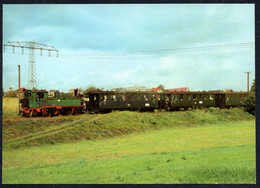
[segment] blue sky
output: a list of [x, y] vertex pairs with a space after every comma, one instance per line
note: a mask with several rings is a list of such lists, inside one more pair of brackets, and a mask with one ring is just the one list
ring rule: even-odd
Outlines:
[[[246, 71], [251, 71], [250, 78], [250, 85], [255, 77], [255, 57], [254, 4], [166, 4], [162, 5], [142, 4], [130, 5], [126, 4], [120, 5], [100, 5], [96, 4], [88, 5], [3, 5], [3, 43], [10, 41], [32, 41], [54, 46], [60, 52], [57, 59], [54, 53], [50, 58], [47, 52], [43, 52], [43, 56], [36, 50], [37, 89], [56, 89], [67, 92], [72, 88], [86, 88], [92, 85], [107, 90], [118, 87], [143, 86], [150, 88], [163, 84], [165, 88], [188, 87], [192, 90], [233, 89], [237, 91], [247, 91], [247, 82]], [[11, 47], [6, 47], [6, 51], [3, 55], [3, 87], [5, 91], [10, 87], [18, 88], [17, 77], [17, 64], [21, 64], [21, 87], [27, 87], [28, 73], [28, 51], [23, 55], [17, 47], [13, 55]]]

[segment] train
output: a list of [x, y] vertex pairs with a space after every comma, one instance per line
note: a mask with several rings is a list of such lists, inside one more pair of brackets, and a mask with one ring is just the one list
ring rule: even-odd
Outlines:
[[214, 107], [219, 108], [225, 108], [242, 107], [244, 98], [252, 93], [246, 92], [235, 92], [213, 91], [181, 91], [175, 92], [165, 91], [160, 93], [149, 91], [146, 92], [142, 91], [130, 91], [126, 92], [106, 91], [97, 90], [95, 91], [89, 91], [85, 97], [76, 90], [74, 90], [74, 94], [72, 98], [65, 98], [61, 96], [59, 91], [55, 91], [52, 97], [48, 96], [48, 91], [44, 90], [30, 90], [23, 88], [19, 90], [19, 102], [20, 108], [19, 112], [25, 117], [46, 116], [69, 115], [75, 115], [87, 112], [92, 113], [107, 113], [115, 110], [144, 111], [164, 110], [173, 111]]

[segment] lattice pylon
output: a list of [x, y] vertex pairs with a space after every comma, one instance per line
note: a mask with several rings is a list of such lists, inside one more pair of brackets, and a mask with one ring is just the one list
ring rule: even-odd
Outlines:
[[35, 53], [35, 49], [40, 50], [42, 56], [42, 51], [45, 50], [49, 52], [49, 56], [51, 55], [51, 51], [53, 51], [57, 53], [56, 57], [57, 56], [58, 58], [58, 50], [53, 46], [48, 45], [39, 43], [37, 42], [28, 42], [10, 41], [6, 44], [4, 44], [4, 50], [5, 52], [5, 47], [8, 46], [13, 47], [13, 53], [15, 53], [15, 47], [22, 48], [22, 52], [24, 55], [24, 48], [28, 48], [29, 50], [29, 56], [28, 75], [28, 80], [27, 85], [28, 89], [36, 89], [37, 85], [36, 80], [36, 68]]
[[34, 48], [29, 48], [29, 59], [28, 76], [28, 80], [27, 87], [31, 89], [37, 88], [36, 75], [36, 68]]

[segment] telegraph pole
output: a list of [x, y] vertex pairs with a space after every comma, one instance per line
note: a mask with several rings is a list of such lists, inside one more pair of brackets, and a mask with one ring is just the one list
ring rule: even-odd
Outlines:
[[20, 116], [20, 65], [18, 65], [18, 112]]
[[247, 73], [247, 91], [249, 94], [249, 74], [252, 72], [244, 72]]
[[19, 87], [18, 87], [20, 91], [20, 66], [19, 64], [18, 67], [18, 85]]
[[36, 68], [35, 53], [35, 49], [41, 50], [40, 51], [42, 57], [42, 51], [45, 50], [49, 52], [49, 56], [51, 56], [51, 51], [57, 52], [56, 53], [57, 58], [58, 56], [58, 50], [53, 46], [43, 44], [35, 42], [10, 42], [10, 41], [6, 44], [4, 44], [4, 53], [5, 51], [5, 46], [9, 46], [13, 48], [13, 53], [15, 53], [15, 47], [23, 48], [22, 49], [22, 54], [24, 54], [24, 48], [30, 49], [29, 50], [29, 58], [28, 77], [28, 83], [27, 85], [28, 89], [33, 89], [37, 87], [36, 82]]

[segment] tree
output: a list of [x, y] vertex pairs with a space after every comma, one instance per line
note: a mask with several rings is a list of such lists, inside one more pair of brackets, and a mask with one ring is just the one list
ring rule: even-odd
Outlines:
[[164, 86], [160, 84], [158, 87], [159, 89], [164, 90]]
[[88, 87], [85, 91], [84, 89], [83, 93], [85, 96], [87, 95], [89, 91], [103, 91], [100, 89], [95, 87], [95, 86], [92, 86]]
[[18, 92], [16, 91], [18, 90], [13, 90], [15, 91], [9, 91], [6, 93], [6, 97], [14, 97], [12, 98], [17, 97]]
[[242, 103], [244, 107], [244, 110], [254, 115], [255, 115], [255, 95], [251, 95], [249, 96], [244, 98]]
[[251, 92], [255, 92], [255, 80], [254, 78], [253, 83], [250, 89]]
[[60, 98], [74, 98], [74, 95], [70, 93], [66, 93], [62, 92], [60, 94]]

